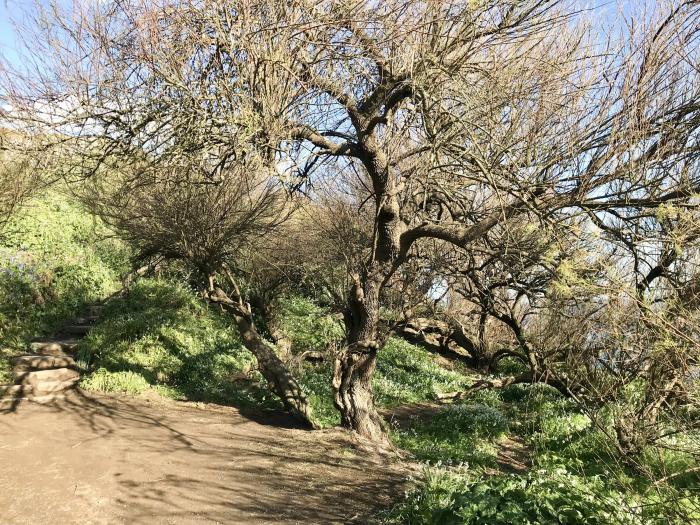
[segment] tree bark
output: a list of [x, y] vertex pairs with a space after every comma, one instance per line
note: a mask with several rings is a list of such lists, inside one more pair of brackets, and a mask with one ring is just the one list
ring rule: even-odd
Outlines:
[[470, 367], [478, 366], [481, 361], [478, 344], [472, 341], [462, 328], [442, 320], [429, 318], [415, 318], [398, 325], [394, 328], [396, 334], [411, 343], [421, 346], [432, 353], [436, 353], [448, 359], [461, 362]]
[[216, 287], [209, 295], [211, 301], [219, 304], [232, 316], [235, 321], [244, 346], [256, 357], [259, 370], [270, 386], [271, 390], [282, 400], [286, 409], [298, 420], [314, 429], [319, 428], [313, 417], [311, 408], [301, 387], [283, 362], [273, 349], [256, 330], [250, 318], [250, 312], [246, 312], [242, 305], [234, 301], [220, 288]]
[[376, 410], [374, 402], [374, 396], [371, 381], [373, 373], [376, 367], [377, 348], [364, 347], [360, 342], [346, 348], [336, 360], [333, 383], [335, 397], [334, 401], [341, 414], [341, 424], [345, 427], [353, 430], [362, 436], [375, 441], [381, 440], [384, 435], [383, 420]]
[[336, 359], [333, 380], [334, 402], [341, 415], [341, 425], [353, 430], [363, 437], [376, 441], [384, 439], [383, 420], [375, 408], [374, 397], [371, 380], [376, 367], [377, 353], [381, 345], [378, 339], [379, 315], [379, 295], [381, 287], [381, 273], [372, 274], [367, 272], [362, 275], [353, 275], [354, 283], [350, 291], [345, 319], [348, 345]]
[[263, 319], [266, 330], [273, 342], [279, 356], [286, 362], [290, 359], [292, 352], [292, 341], [282, 327], [278, 313], [270, 303], [260, 296], [251, 298], [251, 303], [256, 309]]

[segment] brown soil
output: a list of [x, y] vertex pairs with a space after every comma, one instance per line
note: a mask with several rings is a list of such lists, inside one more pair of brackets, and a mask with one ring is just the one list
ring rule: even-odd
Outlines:
[[511, 436], [500, 439], [497, 443], [498, 447], [497, 464], [501, 472], [520, 473], [528, 471], [531, 467], [531, 458], [532, 452], [525, 443], [519, 436]]
[[295, 427], [284, 414], [245, 414], [233, 408], [127, 397], [89, 395], [77, 392], [46, 407], [26, 402], [0, 417], [0, 521], [4, 524], [111, 524], [115, 523], [180, 524], [209, 523], [246, 524], [372, 524], [372, 516], [405, 491], [405, 473], [391, 455], [356, 450], [348, 434], [339, 430], [311, 432]]

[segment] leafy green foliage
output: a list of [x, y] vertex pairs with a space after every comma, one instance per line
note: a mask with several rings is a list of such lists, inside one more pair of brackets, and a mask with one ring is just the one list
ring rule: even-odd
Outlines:
[[[305, 297], [293, 296], [279, 300], [281, 327], [291, 337], [293, 354], [299, 355], [307, 351], [320, 352], [326, 357], [320, 364], [301, 363], [295, 372], [308, 397], [318, 423], [327, 428], [340, 423], [340, 417], [333, 404], [331, 385], [333, 370], [333, 350], [342, 345], [343, 330], [342, 323], [325, 309]], [[374, 377], [374, 388], [377, 404], [381, 407], [390, 407], [402, 404], [422, 402], [435, 399], [438, 393], [460, 390], [469, 382], [463, 374], [442, 368], [431, 354], [422, 348], [392, 337], [378, 355], [377, 371]]]
[[333, 395], [331, 385], [333, 373], [333, 360], [326, 359], [323, 363], [317, 364], [303, 364], [298, 377], [299, 381], [307, 395], [310, 404], [317, 422], [320, 426], [326, 428], [338, 425], [340, 424], [340, 416], [333, 403]]
[[485, 477], [463, 470], [427, 469], [416, 491], [408, 497], [407, 501], [393, 511], [390, 522], [408, 525], [459, 525], [564, 524], [574, 525], [593, 524], [640, 524], [640, 510], [621, 493], [610, 490], [600, 478], [586, 478], [571, 474], [562, 469], [534, 471], [524, 475], [500, 475]]
[[110, 237], [110, 233], [99, 220], [83, 211], [69, 198], [56, 190], [32, 201], [10, 220], [3, 232], [3, 243], [0, 247], [0, 346], [23, 347], [29, 338], [54, 330], [68, 318], [77, 314], [85, 304], [101, 298], [118, 287], [118, 275], [125, 270], [128, 255], [122, 244]]
[[343, 336], [343, 329], [341, 321], [332, 317], [327, 310], [319, 306], [309, 299], [298, 296], [281, 298], [278, 305], [281, 312], [281, 327], [290, 337], [292, 341], [292, 348], [295, 353], [301, 353], [305, 351], [314, 351], [323, 352], [341, 340]]
[[[435, 400], [438, 394], [462, 389], [469, 383], [468, 378], [461, 373], [444, 369], [438, 364], [433, 356], [424, 349], [397, 338], [391, 338], [383, 349], [378, 352], [377, 370], [373, 378], [373, 384], [376, 402], [382, 408], [389, 408], [400, 405]], [[339, 415], [332, 402], [331, 382], [333, 371], [333, 360], [328, 358], [321, 365], [303, 365], [299, 380], [307, 393], [315, 415], [322, 426], [332, 426], [340, 423]], [[333, 341], [328, 341], [324, 345], [331, 345]]]
[[111, 372], [105, 368], [99, 368], [92, 374], [83, 379], [81, 383], [81, 387], [87, 390], [107, 392], [120, 392], [132, 394], [140, 394], [150, 389], [151, 385], [146, 380], [143, 376], [132, 371], [121, 371]]
[[498, 409], [482, 404], [457, 404], [445, 407], [428, 418], [418, 418], [406, 429], [397, 428], [393, 435], [396, 444], [412, 453], [417, 459], [445, 463], [458, 463], [465, 462], [471, 465], [494, 466], [497, 450], [492, 441], [504, 435], [508, 430], [508, 420]]
[[0, 348], [0, 384], [5, 383], [9, 383], [13, 381], [14, 377], [12, 371], [12, 367], [10, 362], [10, 358], [17, 352], [11, 348]]
[[[391, 512], [388, 522], [411, 525], [426, 524], [508, 524], [512, 523], [613, 524], [647, 524], [688, 523], [700, 518], [700, 500], [696, 475], [694, 483], [692, 475], [680, 476], [670, 484], [655, 486], [619, 463], [611, 450], [610, 439], [569, 401], [547, 385], [511, 385], [503, 390], [481, 391], [472, 396], [463, 417], [454, 415], [465, 410], [458, 405], [438, 413], [430, 420], [416, 420], [406, 429], [394, 431], [393, 437], [396, 443], [412, 452], [417, 458], [433, 464], [418, 481], [415, 490]], [[530, 472], [517, 474], [496, 474], [481, 467], [493, 467], [498, 440], [493, 438], [508, 430], [518, 434], [529, 447], [533, 468]], [[656, 452], [644, 461], [647, 467], [664, 473], [681, 472], [694, 465], [687, 455]], [[498, 424], [491, 424], [490, 410], [496, 410]], [[467, 462], [469, 470], [466, 465], [449, 466], [456, 462]], [[486, 429], [475, 433], [471, 425]], [[479, 454], [484, 450], [492, 454]]]
[[458, 372], [447, 370], [439, 365], [434, 356], [421, 347], [409, 343], [402, 339], [392, 337], [378, 354], [377, 369], [373, 383], [376, 399], [379, 405], [386, 407], [390, 407], [402, 404], [423, 402], [436, 399], [439, 393], [459, 391], [465, 388], [471, 381], [464, 375]]
[[80, 384], [86, 389], [139, 393], [149, 389], [154, 389], [169, 397], [234, 404], [240, 406], [279, 406], [278, 402], [266, 389], [259, 374], [254, 371], [255, 359], [240, 343], [235, 327], [214, 308], [201, 301], [193, 292], [177, 282], [164, 279], [142, 279], [129, 288], [128, 293], [108, 303], [98, 324], [81, 343], [78, 354], [81, 363], [92, 370]]

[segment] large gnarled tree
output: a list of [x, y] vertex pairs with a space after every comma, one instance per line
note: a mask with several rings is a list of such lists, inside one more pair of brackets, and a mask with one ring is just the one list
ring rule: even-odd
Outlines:
[[486, 2], [397, 0], [344, 2], [336, 1], [209, 0], [204, 2], [134, 0], [94, 4], [72, 18], [59, 16], [49, 26], [55, 47], [47, 50], [56, 77], [41, 84], [33, 97], [18, 93], [16, 105], [43, 98], [60, 99], [70, 109], [63, 119], [62, 151], [81, 159], [77, 170], [82, 176], [122, 168], [139, 156], [167, 158], [171, 168], [197, 157], [207, 180], [214, 182], [253, 150], [264, 162], [264, 174], [314, 198], [330, 190], [345, 207], [369, 218], [366, 241], [347, 262], [347, 288], [343, 299], [347, 345], [337, 358], [334, 380], [335, 400], [344, 425], [371, 439], [382, 437], [382, 421], [374, 406], [371, 382], [377, 356], [392, 328], [382, 321], [383, 309], [410, 318], [411, 306], [396, 303], [396, 290], [423, 250], [447, 245], [469, 252], [495, 228], [505, 229], [514, 220], [565, 228], [582, 212], [603, 226], [620, 217], [631, 222], [663, 204], [687, 203], [697, 191], [698, 74], [694, 67], [698, 7], [692, 2], [665, 2], [628, 31], [605, 39], [591, 28], [572, 2], [560, 0], [505, 0]]

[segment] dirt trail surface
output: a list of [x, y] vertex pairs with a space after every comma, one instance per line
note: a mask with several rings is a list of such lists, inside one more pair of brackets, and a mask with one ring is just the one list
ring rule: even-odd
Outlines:
[[370, 524], [377, 509], [385, 507], [405, 490], [405, 472], [387, 455], [355, 450], [347, 433], [337, 430], [311, 432], [297, 428], [283, 414], [243, 415], [234, 408], [124, 397], [87, 395], [77, 392], [48, 406], [24, 402], [11, 412], [0, 415], [0, 522], [4, 524], [105, 524], [120, 523], [176, 524], [215, 523], [238, 524]]

